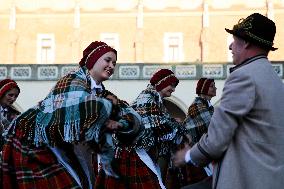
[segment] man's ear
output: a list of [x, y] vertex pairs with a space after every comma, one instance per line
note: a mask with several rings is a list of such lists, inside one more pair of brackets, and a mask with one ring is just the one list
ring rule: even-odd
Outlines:
[[247, 41], [243, 41], [245, 42], [245, 49], [247, 49], [252, 45], [251, 42]]

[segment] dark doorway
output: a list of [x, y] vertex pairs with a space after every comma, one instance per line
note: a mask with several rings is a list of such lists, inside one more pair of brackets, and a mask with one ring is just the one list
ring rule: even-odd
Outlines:
[[179, 119], [184, 120], [186, 116], [186, 115], [182, 110], [182, 109], [177, 106], [177, 105], [170, 101], [166, 99], [164, 99], [164, 103], [171, 116], [175, 118], [181, 118]]

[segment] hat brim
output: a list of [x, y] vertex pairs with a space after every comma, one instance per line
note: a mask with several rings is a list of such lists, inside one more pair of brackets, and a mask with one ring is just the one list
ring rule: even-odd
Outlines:
[[236, 31], [225, 28], [226, 32], [230, 33], [231, 34], [241, 38], [245, 40], [247, 40], [251, 42], [257, 43], [257, 44], [269, 49], [269, 50], [274, 51], [278, 49], [279, 48], [277, 48], [270, 46], [266, 46], [262, 44], [258, 43], [260, 42], [255, 41], [250, 38], [246, 36], [241, 34], [242, 33], [236, 32]]

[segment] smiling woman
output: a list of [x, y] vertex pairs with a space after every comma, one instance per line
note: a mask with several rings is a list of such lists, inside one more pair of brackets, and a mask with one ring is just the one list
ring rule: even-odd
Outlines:
[[116, 153], [113, 162], [116, 171], [120, 177], [118, 178], [109, 175], [105, 175], [104, 171], [100, 170], [95, 188], [100, 189], [100, 188], [111, 189], [115, 188], [120, 189], [130, 188], [133, 189], [145, 188], [158, 189], [164, 189], [165, 187], [164, 183], [168, 166], [170, 161], [170, 155], [175, 145], [181, 137], [183, 131], [180, 123], [172, 117], [170, 115], [164, 104], [164, 98], [171, 96], [179, 82], [179, 81], [172, 71], [167, 69], [161, 69], [154, 74], [150, 80], [150, 83], [145, 90], [143, 90], [133, 102], [132, 107], [141, 117], [142, 126], [145, 128], [139, 135], [134, 142], [128, 142], [127, 146], [119, 140], [116, 147]]
[[13, 123], [7, 132], [3, 149], [3, 169], [0, 180], [6, 189], [19, 188], [32, 188], [36, 189], [45, 188], [55, 188], [59, 189], [68, 188], [73, 189], [77, 188], [92, 189], [96, 178], [97, 164], [96, 159], [98, 153], [101, 167], [107, 175], [117, 176], [112, 167], [111, 162], [114, 155], [114, 145], [112, 141], [112, 133], [121, 134], [129, 140], [129, 134], [134, 139], [140, 127], [140, 117], [126, 102], [119, 99], [113, 94], [105, 89], [102, 82], [108, 79], [113, 74], [116, 62], [116, 50], [112, 48], [103, 42], [95, 41], [90, 44], [83, 52], [83, 57], [79, 64], [79, 69], [71, 72], [57, 81], [54, 87], [50, 92], [45, 99], [19, 116]]
[[94, 65], [89, 71], [90, 75], [96, 80], [97, 84], [102, 82], [106, 80], [113, 74], [116, 63], [116, 55], [114, 52], [110, 51], [101, 56]]
[[84, 66], [89, 70], [90, 75], [96, 82], [98, 84], [108, 79], [113, 74], [115, 65], [116, 65], [117, 55], [117, 51], [106, 44], [107, 43], [97, 41], [92, 43], [85, 49], [83, 53], [83, 57], [79, 63], [81, 67]]

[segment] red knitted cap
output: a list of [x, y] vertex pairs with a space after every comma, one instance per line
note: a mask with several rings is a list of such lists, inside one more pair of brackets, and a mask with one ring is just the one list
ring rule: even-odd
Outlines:
[[19, 91], [20, 93], [20, 89], [15, 81], [10, 79], [3, 79], [5, 80], [0, 81], [0, 97], [1, 99], [3, 95], [8, 91], [13, 88], [17, 88]]
[[196, 94], [203, 94], [208, 95], [209, 88], [212, 82], [214, 82], [214, 79], [202, 78], [200, 79], [199, 80], [197, 84], [196, 90]]
[[175, 84], [177, 86], [179, 82], [178, 78], [177, 78], [171, 70], [167, 69], [162, 69], [160, 70], [154, 74], [150, 80], [151, 85], [152, 85], [157, 89], [155, 90], [160, 91], [166, 87], [170, 85]]
[[111, 51], [115, 53], [117, 57], [117, 51], [111, 47], [106, 44], [106, 43], [99, 41], [94, 41], [96, 42], [92, 42], [83, 52], [83, 57], [79, 63], [79, 64], [81, 67], [85, 65], [86, 66], [88, 70], [92, 69], [94, 65], [100, 57], [106, 53]]

